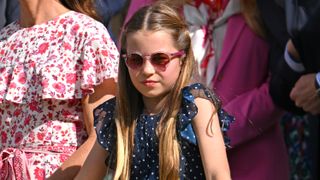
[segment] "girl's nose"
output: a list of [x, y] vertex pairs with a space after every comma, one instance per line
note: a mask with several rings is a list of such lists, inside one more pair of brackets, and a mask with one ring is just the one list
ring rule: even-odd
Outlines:
[[145, 62], [143, 64], [141, 68], [141, 71], [145, 74], [151, 74], [155, 73], [155, 69], [153, 65], [151, 64], [150, 60], [145, 60]]

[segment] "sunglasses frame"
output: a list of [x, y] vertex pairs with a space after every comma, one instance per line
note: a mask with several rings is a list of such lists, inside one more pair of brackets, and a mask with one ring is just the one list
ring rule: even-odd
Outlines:
[[[146, 60], [149, 60], [151, 64], [152, 64], [154, 68], [158, 70], [165, 71], [167, 67], [167, 66], [173, 59], [178, 57], [180, 58], [184, 56], [185, 55], [185, 51], [183, 50], [181, 50], [174, 53], [170, 53], [158, 52], [153, 53], [149, 55], [142, 55], [138, 53], [133, 53], [129, 55], [125, 53], [123, 55], [122, 53], [122, 58], [124, 58], [126, 66], [131, 69], [136, 70], [140, 69], [142, 67]], [[133, 67], [129, 65], [128, 60], [129, 57], [133, 55], [134, 54], [139, 55], [143, 61], [141, 65], [137, 65], [137, 67]], [[157, 54], [164, 54], [168, 57], [168, 61], [166, 63], [162, 64], [163, 63], [159, 64], [155, 63], [152, 61], [152, 56], [156, 55]]]

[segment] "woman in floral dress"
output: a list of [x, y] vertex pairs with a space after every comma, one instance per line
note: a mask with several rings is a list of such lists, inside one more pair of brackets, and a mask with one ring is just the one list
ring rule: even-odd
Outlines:
[[67, 1], [47, 0], [43, 1], [33, 0], [20, 0], [20, 20], [9, 25], [0, 31], [0, 131], [1, 135], [0, 142], [0, 179], [42, 179], [46, 178], [69, 179], [75, 176], [96, 139], [93, 123], [92, 109], [114, 95], [118, 63], [118, 52], [107, 31], [102, 24], [90, 17], [96, 17], [91, 1]]

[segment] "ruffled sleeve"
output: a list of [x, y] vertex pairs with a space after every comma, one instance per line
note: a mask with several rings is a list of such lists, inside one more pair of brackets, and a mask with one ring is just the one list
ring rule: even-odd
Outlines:
[[[210, 89], [199, 83], [195, 83], [182, 89], [183, 96], [182, 103], [182, 107], [179, 113], [179, 121], [178, 128], [180, 136], [188, 142], [193, 144], [197, 144], [195, 133], [194, 133], [191, 122], [198, 113], [198, 109], [196, 105], [194, 100], [198, 97], [210, 100], [217, 107], [219, 106], [220, 102], [216, 96]], [[222, 109], [218, 108], [218, 113], [221, 129], [224, 139], [226, 147], [230, 149], [230, 140], [227, 135], [227, 131], [230, 129], [230, 124], [234, 121], [234, 117], [231, 116], [226, 112]]]
[[114, 121], [115, 100], [115, 98], [113, 98], [109, 100], [98, 106], [94, 111], [94, 125], [97, 135], [97, 140], [99, 144], [109, 152], [112, 152], [114, 147], [115, 147], [116, 135], [116, 129]]
[[17, 103], [27, 103], [39, 99], [58, 99], [62, 100], [71, 99], [80, 99], [86, 95], [94, 92], [94, 87], [102, 83], [104, 79], [113, 78], [117, 78], [119, 55], [117, 48], [112, 40], [105, 27], [100, 23], [80, 13], [70, 12], [53, 21], [49, 21], [55, 25], [45, 24], [29, 28], [19, 29], [18, 24], [14, 24], [2, 31], [6, 34], [1, 36], [0, 47], [0, 104], [4, 101], [9, 101]]
[[[112, 78], [116, 79], [117, 78], [119, 54], [115, 45], [108, 33], [103, 27], [97, 26], [96, 29], [92, 27], [86, 32], [82, 32], [82, 37], [87, 37], [81, 46], [74, 51], [74, 55], [60, 55], [60, 57], [67, 58], [61, 62], [65, 63], [62, 67], [60, 60], [60, 64], [53, 61], [45, 66], [41, 68], [42, 84], [43, 89], [42, 92], [42, 98], [69, 99], [75, 98], [80, 99], [86, 95], [94, 93], [94, 87], [102, 83], [105, 79]], [[66, 52], [71, 44], [67, 45], [67, 40], [64, 40], [66, 45], [64, 45], [67, 49], [62, 52]]]
[[81, 55], [82, 59], [81, 76], [82, 77], [81, 82], [81, 89], [88, 91], [92, 94], [94, 86], [101, 83], [105, 79], [112, 78], [116, 79], [117, 77], [118, 68], [119, 54], [117, 49], [114, 43], [108, 33], [100, 33], [102, 34], [97, 34], [86, 43], [83, 50]]

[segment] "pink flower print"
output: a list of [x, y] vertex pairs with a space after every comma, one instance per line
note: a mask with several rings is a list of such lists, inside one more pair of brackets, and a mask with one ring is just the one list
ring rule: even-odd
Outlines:
[[45, 135], [44, 133], [37, 133], [37, 137], [39, 140], [43, 140]]
[[54, 87], [55, 91], [61, 94], [65, 93], [66, 88], [64, 84], [60, 82], [55, 83], [53, 85], [53, 89]]
[[1, 132], [1, 139], [2, 141], [1, 142], [5, 144], [7, 140], [7, 133], [5, 132]]
[[60, 142], [60, 144], [67, 144], [68, 140], [66, 139], [62, 139]]
[[18, 131], [20, 132], [16, 132], [15, 135], [15, 144], [19, 144], [23, 138], [22, 132]]
[[63, 18], [60, 20], [60, 24], [64, 24], [64, 23], [66, 20], [67, 19]]
[[77, 131], [77, 127], [76, 126], [72, 126], [71, 130], [72, 128], [72, 131]]
[[49, 84], [49, 80], [47, 79], [43, 79], [41, 83], [43, 88], [47, 88]]
[[71, 46], [68, 42], [64, 42], [63, 45], [64, 49], [67, 50], [71, 50]]
[[79, 24], [77, 24], [73, 26], [71, 30], [71, 34], [74, 35], [76, 34], [80, 27]]
[[10, 83], [9, 87], [12, 88], [16, 88], [16, 84], [14, 82], [10, 82]]
[[34, 172], [35, 178], [38, 179], [44, 179], [45, 178], [45, 174], [44, 169], [42, 169], [38, 167], [34, 170]]
[[108, 56], [109, 52], [106, 50], [102, 50], [101, 53], [103, 56]]
[[66, 80], [68, 84], [74, 84], [76, 81], [76, 74], [74, 73], [67, 73], [66, 76]]
[[30, 132], [28, 139], [30, 142], [34, 142], [35, 138], [34, 132]]
[[49, 43], [43, 43], [39, 46], [38, 53], [39, 54], [44, 54], [47, 50], [49, 46]]
[[30, 61], [32, 62], [29, 62], [29, 67], [34, 68], [36, 64], [34, 61]]
[[26, 76], [24, 72], [23, 72], [19, 74], [18, 82], [21, 84], [25, 84], [26, 80]]
[[57, 33], [59, 38], [60, 37], [63, 35], [63, 34], [64, 33], [60, 31]]
[[82, 70], [89, 70], [92, 65], [91, 64], [88, 60], [84, 60]]
[[59, 131], [63, 128], [59, 125], [55, 126], [54, 125], [54, 129], [57, 131]]
[[11, 51], [15, 50], [16, 44], [12, 44], [10, 47], [10, 50], [13, 50]]
[[65, 154], [61, 154], [60, 157], [60, 161], [62, 162], [66, 161], [69, 157], [69, 156]]

